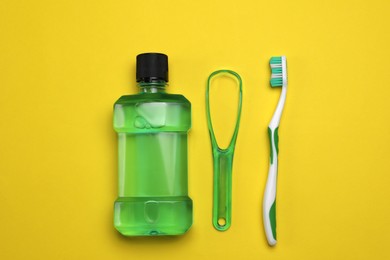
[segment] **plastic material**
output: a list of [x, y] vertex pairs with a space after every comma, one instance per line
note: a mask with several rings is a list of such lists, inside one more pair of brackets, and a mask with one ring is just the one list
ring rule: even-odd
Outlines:
[[264, 227], [267, 239], [269, 245], [273, 246], [277, 244], [276, 227], [276, 190], [277, 184], [278, 162], [278, 151], [279, 153], [278, 144], [279, 138], [278, 133], [278, 129], [286, 98], [287, 88], [287, 70], [286, 59], [285, 55], [280, 57], [272, 57], [270, 61], [271, 71], [272, 72], [270, 81], [271, 87], [282, 87], [282, 90], [277, 107], [269, 125], [268, 132], [270, 144], [270, 163], [267, 181], [264, 194], [263, 203], [263, 217]]
[[145, 53], [137, 55], [137, 59], [136, 78], [137, 82], [144, 82], [163, 81], [168, 82], [168, 59], [167, 55], [159, 53]]
[[177, 235], [185, 233], [192, 224], [192, 200], [188, 197], [187, 168], [187, 134], [191, 126], [191, 104], [184, 96], [165, 93], [166, 81], [158, 81], [154, 82], [139, 82], [141, 92], [135, 95], [123, 96], [114, 104], [114, 128], [118, 135], [119, 176], [118, 189], [118, 198], [115, 203], [114, 216], [114, 224], [116, 229], [125, 236], [160, 235]]
[[[214, 185], [213, 194], [213, 226], [219, 231], [226, 231], [231, 225], [232, 185], [232, 174], [234, 150], [239, 128], [242, 104], [242, 81], [240, 76], [236, 72], [229, 70], [219, 70], [212, 73], [208, 78], [206, 92], [206, 107], [208, 127], [212, 146], [213, 160]], [[234, 77], [236, 79], [239, 86], [239, 97], [237, 117], [234, 132], [227, 148], [223, 149], [219, 147], [213, 129], [210, 110], [209, 93], [212, 79], [217, 76], [220, 76], [225, 75]]]

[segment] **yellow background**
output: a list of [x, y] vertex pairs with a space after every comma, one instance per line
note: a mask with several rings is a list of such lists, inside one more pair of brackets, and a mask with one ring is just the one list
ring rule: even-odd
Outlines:
[[[265, 1], [21, 1], [1, 0], [0, 8], [0, 259], [301, 259], [390, 259], [390, 159], [390, 75], [389, 71], [390, 51], [390, 2], [386, 0]], [[115, 231], [112, 224], [113, 206], [117, 190], [116, 137], [112, 127], [112, 105], [120, 95], [137, 92], [134, 82], [135, 55], [149, 51], [168, 53], [170, 61], [170, 92], [184, 94], [193, 104], [193, 126], [189, 139], [189, 191], [194, 203], [194, 222], [190, 231], [181, 237], [124, 238]], [[220, 68], [233, 69], [242, 76], [244, 83], [243, 112], [234, 161], [232, 227], [226, 232], [216, 232], [211, 224], [212, 194], [212, 158], [206, 122], [204, 97], [206, 79], [211, 72]], [[280, 129], [280, 161], [277, 206], [278, 228], [278, 244], [274, 249], [267, 246], [262, 226], [261, 202], [268, 166], [269, 152], [266, 128], [274, 110], [280, 91], [269, 87], [269, 57], [283, 54], [288, 57], [289, 91]]]

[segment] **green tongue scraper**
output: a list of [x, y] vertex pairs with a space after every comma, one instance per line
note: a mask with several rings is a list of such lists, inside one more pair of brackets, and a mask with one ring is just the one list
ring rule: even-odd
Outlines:
[[[239, 128], [240, 119], [242, 104], [242, 81], [240, 76], [236, 72], [229, 70], [219, 70], [212, 73], [208, 78], [206, 92], [206, 107], [208, 127], [212, 146], [214, 179], [213, 200], [213, 226], [219, 231], [225, 231], [231, 226], [232, 182], [232, 173], [234, 150]], [[235, 129], [227, 149], [223, 149], [219, 147], [213, 129], [210, 110], [209, 93], [212, 79], [218, 76], [229, 76], [235, 78], [239, 87], [239, 93], [238, 108]]]

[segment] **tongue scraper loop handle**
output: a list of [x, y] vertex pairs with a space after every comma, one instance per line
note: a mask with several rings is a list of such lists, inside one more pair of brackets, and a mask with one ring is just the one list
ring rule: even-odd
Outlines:
[[[213, 226], [219, 231], [225, 231], [231, 226], [232, 182], [232, 173], [234, 150], [239, 128], [242, 104], [242, 81], [240, 76], [236, 72], [229, 70], [219, 70], [212, 73], [208, 78], [206, 92], [206, 108], [208, 127], [212, 146], [214, 179], [213, 200]], [[225, 150], [219, 147], [215, 136], [212, 124], [211, 117], [209, 99], [209, 93], [211, 82], [213, 78], [222, 75], [226, 75], [235, 77], [239, 86], [239, 95], [237, 116], [235, 128], [234, 132], [230, 141], [229, 145]]]

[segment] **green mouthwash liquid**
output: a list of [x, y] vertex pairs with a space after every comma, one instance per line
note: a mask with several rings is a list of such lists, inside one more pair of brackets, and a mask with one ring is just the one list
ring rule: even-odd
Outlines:
[[137, 56], [137, 80], [140, 93], [133, 95], [122, 96], [114, 105], [114, 128], [118, 135], [118, 178], [118, 196], [114, 208], [114, 226], [124, 236], [177, 235], [185, 233], [192, 224], [192, 201], [188, 195], [187, 134], [191, 126], [191, 104], [184, 96], [165, 93], [168, 80], [168, 58], [165, 54], [153, 53], [145, 53]]

